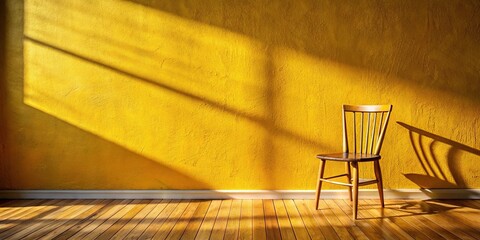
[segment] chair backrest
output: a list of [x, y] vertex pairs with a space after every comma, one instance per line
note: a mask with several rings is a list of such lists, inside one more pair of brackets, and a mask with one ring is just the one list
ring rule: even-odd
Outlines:
[[[343, 121], [343, 152], [373, 154], [380, 154], [380, 152], [385, 134], [391, 111], [392, 111], [392, 105], [343, 105], [343, 113], [342, 117]], [[351, 126], [351, 131], [347, 131], [349, 127], [347, 125]]]

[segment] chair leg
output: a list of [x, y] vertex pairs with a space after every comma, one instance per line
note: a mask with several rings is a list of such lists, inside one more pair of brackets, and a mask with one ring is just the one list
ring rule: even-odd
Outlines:
[[377, 186], [379, 194], [381, 205], [383, 209], [384, 207], [384, 201], [383, 186], [381, 170], [380, 166], [379, 161], [375, 161], [374, 164], [375, 173], [377, 181]]
[[326, 160], [321, 159], [320, 162], [318, 176], [317, 180], [316, 197], [316, 203], [315, 208], [318, 209], [319, 207], [319, 202], [321, 190], [322, 184], [322, 180], [321, 182], [320, 178], [323, 178], [325, 166], [326, 164]]
[[[350, 163], [347, 162], [346, 165], [347, 182], [350, 184], [352, 183]], [[348, 187], [349, 193], [348, 191], [349, 195], [349, 200], [352, 201], [352, 187], [350, 186]]]
[[357, 219], [358, 203], [358, 190], [359, 184], [358, 186], [359, 180], [358, 165], [356, 162], [352, 162], [351, 165], [353, 169], [353, 210], [353, 218], [354, 220]]

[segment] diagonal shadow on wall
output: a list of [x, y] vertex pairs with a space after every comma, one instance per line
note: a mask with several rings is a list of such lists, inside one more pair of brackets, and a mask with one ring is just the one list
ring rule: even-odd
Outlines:
[[[220, 34], [211, 36], [208, 42], [218, 43], [223, 39], [215, 38], [232, 31], [256, 39], [264, 46], [263, 53], [267, 56], [264, 62], [264, 75], [261, 79], [265, 80], [264, 105], [265, 109], [264, 116], [251, 114], [217, 100], [192, 91], [174, 87], [171, 83], [157, 76], [147, 77], [138, 72], [150, 66], [141, 62], [146, 59], [143, 54], [153, 54], [147, 51], [141, 51], [141, 45], [133, 40], [130, 44], [121, 44], [123, 38], [111, 39], [107, 38], [95, 39], [100, 28], [93, 27], [89, 35], [80, 36], [81, 39], [88, 37], [84, 42], [89, 43], [101, 40], [96, 44], [118, 45], [120, 59], [126, 62], [122, 67], [101, 60], [111, 60], [118, 56], [103, 55], [104, 59], [95, 59], [83, 54], [89, 51], [87, 44], [78, 46], [78, 51], [72, 51], [73, 44], [66, 40], [66, 44], [56, 44], [31, 35], [24, 41], [84, 61], [140, 82], [144, 82], [176, 95], [177, 100], [189, 99], [201, 105], [210, 107], [228, 117], [233, 116], [259, 125], [266, 133], [264, 148], [269, 149], [263, 153], [275, 153], [275, 135], [293, 139], [297, 142], [305, 142], [311, 147], [318, 147], [319, 143], [278, 124], [276, 104], [282, 103], [278, 96], [276, 73], [281, 71], [284, 65], [276, 63], [277, 57], [271, 50], [278, 46], [291, 48], [295, 51], [306, 53], [320, 59], [329, 59], [357, 67], [376, 70], [387, 75], [396, 75], [415, 83], [415, 87], [431, 87], [466, 97], [472, 101], [478, 100], [474, 97], [478, 84], [471, 78], [477, 76], [468, 69], [474, 69], [464, 57], [455, 55], [449, 59], [440, 53], [440, 64], [428, 57], [435, 57], [436, 50], [428, 47], [432, 45], [438, 47], [445, 43], [439, 37], [445, 30], [428, 29], [425, 39], [418, 39], [414, 36], [425, 29], [417, 29], [411, 32], [405, 30], [410, 28], [408, 11], [417, 9], [421, 13], [428, 13], [428, 9], [434, 7], [422, 2], [418, 5], [411, 2], [401, 8], [409, 10], [398, 14], [407, 22], [392, 22], [392, 18], [381, 15], [395, 10], [397, 6], [380, 6], [369, 8], [373, 13], [354, 15], [359, 21], [344, 21], [356, 9], [353, 5], [324, 2], [306, 1], [286, 6], [276, 2], [261, 1], [227, 4], [217, 1], [197, 3], [158, 1], [131, 1], [162, 13], [168, 12], [181, 18], [218, 27]], [[429, 86], [431, 72], [423, 73], [423, 66], [447, 73], [458, 65], [464, 64], [465, 71], [459, 73], [457, 85], [453, 86], [443, 76], [437, 77]], [[82, 35], [81, 29], [69, 28], [67, 22], [59, 21], [50, 16], [54, 20], [44, 25], [53, 25], [51, 35], [64, 31], [72, 35]], [[82, 19], [87, 20], [102, 15], [89, 9], [98, 5], [85, 4], [72, 12], [72, 16], [79, 13], [84, 15]], [[135, 52], [136, 58], [141, 64], [131, 64], [124, 53]], [[475, 32], [458, 37], [468, 47]], [[127, 23], [116, 23], [123, 26], [133, 34], [137, 31]], [[456, 10], [451, 12], [442, 6], [438, 6], [441, 11], [457, 14]], [[65, 2], [56, 2], [51, 5], [68, 6]], [[169, 41], [173, 42], [181, 40], [168, 35]], [[195, 39], [185, 39], [186, 43], [195, 44]], [[465, 18], [456, 21], [469, 21], [467, 13]], [[369, 3], [358, 3], [360, 7], [365, 7]], [[34, 16], [39, 20], [49, 16]], [[192, 29], [203, 24], [191, 24]], [[277, 158], [273, 154], [263, 159]], [[183, 72], [195, 70], [184, 67]], [[380, 33], [374, 33], [381, 24]], [[265, 166], [275, 163], [264, 161]], [[31, 24], [32, 30], [39, 25]], [[148, 35], [147, 31], [138, 35]], [[105, 50], [99, 47], [92, 50]], [[177, 29], [172, 27], [173, 35]], [[472, 52], [477, 51], [474, 45]], [[82, 27], [87, 24], [77, 24]], [[132, 71], [134, 67], [140, 68]], [[73, 9], [62, 9], [68, 11]], [[245, 39], [234, 39], [240, 41]], [[435, 16], [430, 17], [435, 20]]]
[[[23, 45], [21, 39], [23, 39], [23, 29], [12, 28], [12, 24], [23, 25], [23, 18], [19, 19], [19, 23], [10, 23], [7, 30], [7, 2], [3, 0], [0, 4], [0, 70], [0, 161], [1, 172], [0, 185], [1, 189], [71, 189], [187, 189], [210, 189], [209, 185], [174, 169], [98, 136], [30, 106], [13, 104], [19, 102], [23, 102], [23, 81], [13, 81], [17, 79], [23, 79], [24, 74]], [[39, 142], [31, 139], [29, 129], [52, 129], [53, 131], [44, 133], [43, 141]], [[83, 152], [94, 154], [81, 156], [69, 152], [70, 146], [81, 146]], [[8, 119], [21, 119], [21, 128], [17, 129]], [[19, 9], [10, 9], [9, 15], [15, 12], [24, 12], [23, 5]], [[31, 173], [42, 177], [33, 181], [29, 180]], [[18, 165], [29, 165], [28, 169], [19, 169]], [[5, 65], [16, 65], [7, 72]], [[23, 57], [11, 57], [7, 63], [7, 54]], [[54, 158], [63, 158], [63, 162], [54, 162]], [[11, 79], [11, 84], [7, 86], [7, 79]], [[55, 168], [54, 165], [62, 165], [62, 168]], [[7, 36], [14, 41], [7, 42]], [[83, 158], [86, 156], [95, 156], [95, 158]], [[24, 152], [22, 148], [29, 148]], [[58, 179], [65, 179], [60, 183]], [[60, 169], [69, 171], [58, 171]], [[25, 115], [30, 117], [25, 119]]]
[[[219, 92], [213, 96], [199, 93], [196, 88], [182, 88], [175, 86], [175, 83], [185, 80], [175, 74], [166, 78], [158, 75], [166, 72], [162, 62], [158, 64], [162, 59], [161, 54], [171, 54], [158, 51], [145, 51], [141, 43], [122, 38], [122, 36], [107, 35], [96, 33], [103, 28], [92, 27], [83, 25], [73, 27], [66, 22], [57, 21], [43, 12], [30, 10], [25, 13], [34, 23], [41, 22], [43, 27], [37, 28], [35, 24], [28, 24], [24, 37], [25, 44], [32, 49], [38, 48], [53, 52], [58, 56], [66, 56], [95, 67], [104, 69], [115, 74], [124, 77], [133, 82], [146, 83], [149, 87], [153, 87], [163, 94], [165, 92], [175, 96], [176, 100], [194, 102], [195, 109], [198, 113], [198, 106], [205, 106], [215, 110], [217, 120], [236, 118], [236, 123], [229, 126], [240, 128], [238, 122], [242, 125], [256, 125], [256, 129], [264, 133], [263, 144], [245, 144], [244, 148], [252, 148], [255, 153], [253, 153], [237, 163], [242, 169], [244, 161], [256, 162], [259, 167], [261, 174], [265, 174], [265, 178], [258, 174], [254, 177], [265, 179], [270, 182], [266, 188], [274, 189], [276, 181], [270, 179], [276, 174], [272, 171], [279, 171], [276, 162], [275, 150], [278, 146], [278, 139], [288, 139], [289, 143], [300, 144], [311, 149], [317, 148], [323, 144], [315, 140], [307, 130], [296, 127], [291, 128], [283, 126], [277, 122], [278, 114], [276, 109], [281, 104], [281, 100], [276, 95], [280, 88], [276, 82], [276, 67], [274, 52], [274, 48], [261, 49], [266, 58], [257, 65], [262, 65], [260, 74], [262, 88], [247, 86], [241, 80], [234, 84], [242, 86], [236, 88], [235, 86], [228, 87], [227, 83], [225, 89], [237, 94], [244, 88], [253, 93], [249, 97], [255, 96], [259, 104], [250, 109], [244, 108], [237, 103], [243, 101], [243, 97], [237, 97], [237, 102], [224, 100], [231, 96], [224, 92]], [[65, 114], [59, 114], [51, 104], [34, 102], [35, 100], [47, 98], [51, 89], [45, 88], [41, 89], [37, 75], [31, 74], [25, 81], [29, 87], [25, 87], [31, 95], [26, 95], [26, 104], [41, 109], [46, 109], [55, 112], [43, 111], [71, 123], [73, 122], [65, 119]], [[83, 19], [89, 19], [96, 14], [97, 9], [92, 4], [76, 4], [72, 6], [59, 2], [55, 2], [54, 6], [78, 15]], [[39, 54], [38, 56], [29, 58], [31, 69], [35, 69], [41, 72], [50, 72], [60, 75], [61, 70], [55, 68], [48, 64], [37, 65], [36, 61], [47, 54]], [[218, 33], [211, 36], [212, 42], [225, 40], [245, 41], [254, 45], [254, 41], [246, 40], [242, 37], [221, 30], [215, 29]], [[160, 38], [156, 45], [172, 45], [171, 49], [175, 47], [176, 36], [158, 34], [154, 35], [146, 30], [144, 34], [155, 39]], [[214, 44], [201, 42], [196, 35], [189, 36], [188, 31], [177, 42], [181, 40], [193, 45], [198, 41], [215, 51], [220, 50], [227, 51], [232, 49], [223, 49]], [[74, 44], [66, 40], [58, 42], [61, 37], [51, 37], [48, 31], [53, 29], [63, 33], [68, 37], [89, 38], [89, 40]], [[98, 49], [109, 49], [110, 47], [122, 49], [113, 55], [103, 54], [97, 54]], [[198, 68], [206, 67], [201, 63], [181, 69], [176, 74], [194, 71]], [[64, 99], [70, 92], [62, 96], [57, 94], [52, 101], [59, 105], [68, 102]], [[151, 60], [157, 71], [150, 75], [142, 72], [143, 68], [150, 68]], [[81, 128], [103, 137], [103, 129], [92, 130], [85, 126]], [[208, 84], [212, 84], [202, 79], [202, 76], [196, 76], [196, 79], [185, 79], [191, 82], [198, 82]], [[89, 41], [93, 42], [98, 41], [97, 51], [89, 51]], [[121, 145], [125, 145], [128, 140], [120, 138], [113, 139], [106, 136], [107, 139], [117, 142]], [[72, 112], [76, 111], [78, 106], [71, 102], [72, 106], [61, 106]], [[102, 16], [106, 22], [116, 18], [109, 15], [111, 12]], [[136, 146], [126, 146], [139, 154], [142, 150]], [[149, 14], [161, 20], [165, 16], [161, 14], [155, 16], [150, 9]], [[119, 21], [118, 26], [126, 25], [125, 29], [137, 30]], [[106, 84], [110, 83], [108, 77], [101, 76], [105, 79], [98, 79]], [[125, 61], [120, 64], [111, 60], [117, 58]], [[146, 154], [148, 158], [160, 151], [150, 151], [150, 155]], [[67, 78], [55, 76], [60, 83]], [[121, 103], [106, 99], [114, 105], [121, 105]], [[194, 121], [212, 121], [212, 119], [194, 119]], [[83, 112], [83, 115], [95, 114], [93, 111]], [[80, 72], [76, 74], [85, 78], [89, 77]], [[172, 19], [167, 17], [163, 20], [167, 23]], [[152, 99], [148, 100], [154, 104], [160, 103]], [[228, 152], [228, 149], [221, 149], [217, 152]], [[193, 29], [200, 26], [195, 24], [189, 27]], [[136, 114], [126, 113], [126, 117], [130, 117]], [[192, 53], [181, 53], [187, 56], [196, 54]], [[179, 23], [184, 24], [182, 19], [176, 19]], [[234, 83], [237, 79], [232, 78], [228, 80]], [[233, 50], [234, 51], [242, 51], [241, 47]], [[83, 11], [82, 7], [86, 7], [89, 11]], [[186, 111], [180, 106], [178, 111]], [[78, 84], [71, 80], [73, 86]], [[171, 31], [175, 32], [175, 28], [171, 27]], [[180, 57], [174, 55], [169, 58]], [[32, 96], [32, 92], [39, 96]], [[227, 129], [231, 132], [236, 129]], [[225, 99], [219, 101], [218, 97]], [[247, 62], [253, 60], [247, 58]], [[117, 127], [123, 127], [117, 123]], [[126, 129], [130, 126], [122, 126]], [[246, 49], [252, 51], [257, 49]], [[76, 81], [81, 82], [82, 78]], [[210, 158], [215, 159], [216, 155]], [[138, 12], [138, 8], [133, 8]], [[195, 53], [200, 56], [203, 54]], [[81, 111], [77, 114], [82, 115]], [[250, 73], [248, 68], [246, 72]], [[87, 98], [96, 96], [87, 96]], [[134, 56], [127, 56], [129, 54]]]
[[[63, 164], [68, 165], [69, 172], [52, 172], [45, 177], [51, 179], [52, 186], [58, 185], [55, 175], [60, 175], [59, 178], [66, 179], [65, 175], [71, 176], [69, 181], [65, 182], [65, 188], [74, 189], [82, 189], [82, 186], [91, 186], [95, 189], [121, 189], [133, 185], [138, 187], [129, 187], [133, 189], [212, 189], [209, 185], [195, 178], [178, 171], [161, 163], [129, 150], [124, 147], [96, 135], [34, 108], [28, 107], [32, 115], [37, 115], [38, 119], [43, 119], [50, 124], [54, 125], [56, 129], [61, 129], [61, 133], [69, 135], [64, 137], [51, 137], [48, 146], [36, 146], [32, 151], [37, 153], [36, 159], [48, 159], [48, 155], [53, 153], [48, 149], [56, 149], [61, 155], [65, 154], [62, 150], [66, 146], [75, 144], [78, 142], [84, 145], [85, 151], [95, 152], [95, 159], [80, 159], [72, 155], [67, 154]], [[17, 155], [16, 158], [21, 159], [23, 155]], [[110, 181], [110, 185], [105, 183]], [[39, 189], [46, 189], [42, 187]]]
[[476, 1], [464, 1], [442, 2], [426, 0], [417, 1], [413, 0], [397, 2], [369, 1], [346, 2], [306, 0], [292, 2], [263, 0], [231, 2], [218, 0], [209, 0], [200, 2], [190, 1], [163, 1], [129, 0], [147, 7], [249, 36], [270, 45], [285, 47], [311, 55], [321, 59], [327, 59], [364, 69], [371, 69], [389, 76], [396, 76], [414, 86], [431, 88], [466, 98], [475, 102], [480, 101], [477, 94], [480, 90], [478, 74], [480, 47], [477, 43], [480, 36], [480, 18], [477, 17], [480, 12], [480, 3]]

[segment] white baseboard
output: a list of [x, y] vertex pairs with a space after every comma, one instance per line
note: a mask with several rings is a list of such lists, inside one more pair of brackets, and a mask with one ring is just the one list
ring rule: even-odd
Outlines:
[[[0, 190], [0, 199], [314, 199], [315, 195], [315, 190]], [[388, 189], [384, 191], [385, 199], [480, 199], [480, 189]], [[323, 190], [321, 193], [321, 199], [343, 199], [348, 198], [348, 192], [345, 190]], [[359, 191], [359, 198], [370, 199], [379, 199], [377, 190], [371, 189], [363, 189]]]

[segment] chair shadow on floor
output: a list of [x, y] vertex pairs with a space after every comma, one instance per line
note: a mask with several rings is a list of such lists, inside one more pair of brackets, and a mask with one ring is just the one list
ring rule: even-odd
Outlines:
[[[392, 203], [386, 203], [385, 208], [381, 208], [374, 202], [361, 205], [363, 206], [358, 210], [371, 210], [380, 212], [374, 217], [363, 217], [359, 220], [383, 220], [388, 219], [392, 220], [398, 218], [406, 218], [416, 216], [424, 216], [442, 214], [447, 214], [451, 218], [455, 218], [447, 212], [462, 209], [479, 209], [474, 203], [469, 203], [469, 200], [432, 200], [397, 200]], [[375, 200], [366, 200], [370, 202]]]

